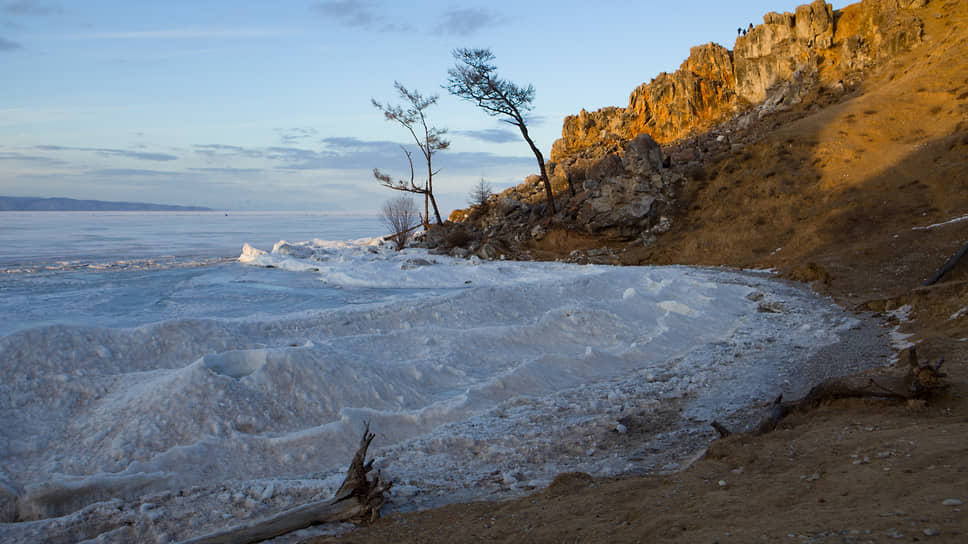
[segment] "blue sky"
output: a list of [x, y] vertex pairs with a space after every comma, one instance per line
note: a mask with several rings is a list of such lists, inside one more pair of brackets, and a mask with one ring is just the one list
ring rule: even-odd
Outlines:
[[449, 128], [452, 148], [439, 154], [435, 187], [443, 214], [465, 205], [470, 187], [483, 176], [497, 189], [513, 185], [538, 169], [519, 133], [442, 90], [454, 47], [492, 48], [501, 76], [523, 85], [534, 84], [536, 96], [530, 130], [546, 157], [566, 115], [607, 106], [626, 106], [630, 91], [664, 71], [675, 71], [693, 46], [713, 41], [732, 49], [737, 27], [759, 22], [768, 11], [793, 11], [800, 2], [782, 0], [653, 2], [585, 1], [529, 2], [494, 0], [478, 3], [339, 0], [222, 1], [0, 0], [0, 195], [136, 201], [205, 206], [233, 210], [296, 210], [374, 212], [395, 193], [379, 186], [372, 176], [374, 166], [399, 177], [409, 172], [399, 144], [413, 145], [404, 129], [386, 122], [369, 100], [395, 103], [394, 80], [426, 94], [441, 94], [439, 103], [428, 111], [434, 125]]

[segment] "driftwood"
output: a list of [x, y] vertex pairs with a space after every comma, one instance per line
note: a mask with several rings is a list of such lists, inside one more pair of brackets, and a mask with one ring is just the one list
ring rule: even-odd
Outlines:
[[419, 223], [403, 231], [385, 236], [381, 238], [381, 241], [388, 241], [394, 237], [402, 234], [409, 233], [421, 227], [425, 226], [426, 222], [426, 221]]
[[[783, 403], [782, 395], [775, 400], [771, 406], [770, 412], [750, 433], [755, 436], [772, 432], [780, 421], [794, 411], [805, 411], [815, 407], [826, 401], [849, 398], [861, 398], [882, 399], [900, 402], [911, 400], [929, 398], [942, 390], [946, 385], [942, 379], [945, 375], [940, 371], [944, 358], [933, 364], [919, 364], [915, 347], [908, 349], [909, 372], [904, 376], [883, 376], [831, 378], [815, 386], [801, 399]], [[711, 425], [723, 438], [734, 433], [714, 420]]]
[[367, 449], [375, 435], [369, 433], [369, 426], [367, 422], [360, 445], [349, 467], [346, 477], [333, 498], [307, 504], [284, 511], [271, 517], [253, 521], [231, 528], [185, 540], [180, 544], [242, 544], [258, 542], [282, 535], [317, 524], [325, 523], [348, 522], [366, 526], [379, 518], [379, 511], [385, 501], [384, 493], [391, 488], [392, 482], [382, 480], [378, 471], [371, 480], [366, 475], [372, 470], [373, 461], [366, 462]]
[[942, 276], [943, 276], [954, 267], [957, 263], [968, 251], [968, 242], [967, 242], [951, 257], [927, 280], [923, 282], [922, 286], [930, 286], [940, 280]]

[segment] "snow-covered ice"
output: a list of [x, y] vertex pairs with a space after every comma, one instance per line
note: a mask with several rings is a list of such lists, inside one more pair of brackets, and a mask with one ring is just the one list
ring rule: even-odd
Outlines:
[[784, 394], [794, 397], [825, 376], [858, 370], [859, 360], [824, 366], [810, 360], [815, 353], [868, 323], [807, 291], [760, 274], [682, 267], [615, 267], [454, 259], [415, 249], [397, 253], [373, 242], [279, 242], [270, 252], [247, 246], [231, 274], [249, 271], [310, 279], [320, 290], [393, 289], [392, 295], [316, 309], [299, 306], [287, 313], [278, 303], [270, 311], [175, 317], [148, 324], [128, 315], [129, 326], [51, 325], [21, 329], [0, 339], [0, 515], [10, 515], [11, 497], [19, 494], [19, 514], [31, 523], [0, 523], [0, 541], [13, 542], [41, 535], [81, 534], [96, 524], [109, 541], [174, 541], [331, 494], [340, 481], [367, 420], [377, 436], [371, 450], [382, 473], [397, 483], [387, 510], [425, 507], [458, 500], [514, 496], [544, 486], [559, 472], [578, 470], [597, 475], [657, 472], [692, 456], [712, 438], [711, 419], [741, 424], [754, 414], [747, 408]]

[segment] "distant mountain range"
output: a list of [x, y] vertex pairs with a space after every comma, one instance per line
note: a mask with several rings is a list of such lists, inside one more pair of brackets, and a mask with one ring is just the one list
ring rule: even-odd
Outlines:
[[79, 200], [67, 198], [8, 197], [0, 196], [0, 212], [5, 211], [213, 211], [209, 208], [194, 206], [182, 206], [129, 202], [117, 202], [93, 200]]

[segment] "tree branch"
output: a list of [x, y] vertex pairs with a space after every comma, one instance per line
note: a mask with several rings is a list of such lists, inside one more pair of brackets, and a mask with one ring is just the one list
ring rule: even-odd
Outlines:
[[379, 518], [379, 510], [385, 502], [385, 494], [392, 486], [392, 482], [383, 480], [378, 472], [370, 479], [367, 475], [372, 469], [373, 460], [366, 462], [367, 450], [375, 435], [369, 432], [369, 423], [367, 422], [357, 451], [348, 469], [346, 477], [333, 498], [304, 505], [281, 512], [271, 517], [253, 521], [220, 531], [182, 541], [180, 544], [249, 544], [273, 538], [320, 523], [348, 522], [360, 525], [367, 525]]

